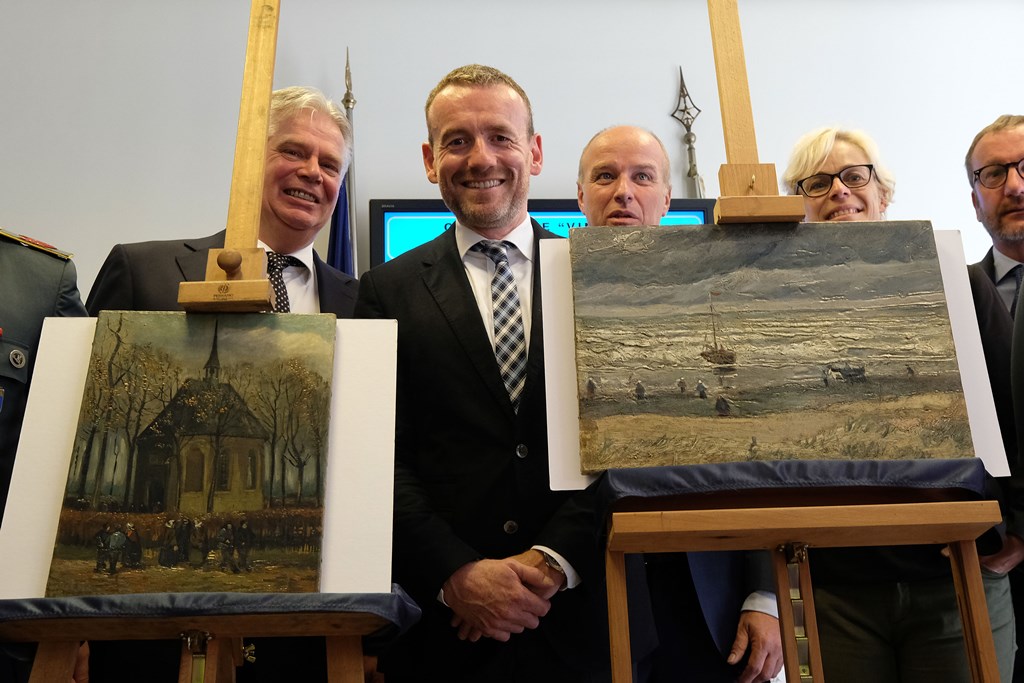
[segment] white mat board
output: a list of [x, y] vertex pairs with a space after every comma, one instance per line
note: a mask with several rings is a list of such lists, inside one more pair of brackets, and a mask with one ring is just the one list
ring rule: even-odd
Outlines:
[[[390, 320], [338, 320], [337, 329], [329, 441], [320, 591], [336, 593], [390, 593], [395, 387], [397, 322]], [[92, 318], [50, 318], [45, 321], [3, 525], [0, 529], [0, 557], [18, 557], [4, 570], [4, 581], [0, 582], [0, 599], [29, 598], [44, 596], [84, 387], [96, 320]]]

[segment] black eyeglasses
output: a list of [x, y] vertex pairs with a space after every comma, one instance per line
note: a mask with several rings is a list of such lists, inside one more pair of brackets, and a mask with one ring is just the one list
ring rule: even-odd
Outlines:
[[819, 197], [828, 193], [832, 187], [834, 179], [838, 178], [848, 189], [856, 189], [867, 185], [870, 181], [874, 172], [871, 164], [849, 166], [833, 174], [821, 173], [810, 176], [797, 182], [797, 188], [807, 197]]
[[975, 183], [979, 182], [985, 187], [991, 189], [997, 189], [1002, 187], [1006, 182], [1010, 168], [1015, 167], [1019, 176], [1024, 180], [1024, 158], [1015, 162], [1011, 162], [1003, 164], [995, 164], [987, 165], [973, 172], [973, 175]]

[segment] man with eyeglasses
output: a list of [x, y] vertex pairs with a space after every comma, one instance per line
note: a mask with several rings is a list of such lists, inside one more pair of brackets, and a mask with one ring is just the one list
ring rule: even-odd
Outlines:
[[997, 554], [980, 558], [985, 570], [1009, 574], [1016, 618], [1017, 648], [1013, 681], [1024, 683], [1024, 566], [1024, 540], [1013, 529], [1024, 529], [1024, 519], [1015, 519], [1024, 497], [1024, 469], [1020, 460], [1011, 387], [1011, 345], [1017, 298], [1024, 272], [1024, 115], [1003, 115], [980, 131], [975, 137], [966, 155], [965, 164], [977, 218], [992, 238], [993, 246], [980, 262], [967, 266], [1002, 437], [1011, 469], [1011, 477], [999, 480], [1006, 503], [1004, 508], [1008, 529], [1002, 550]]

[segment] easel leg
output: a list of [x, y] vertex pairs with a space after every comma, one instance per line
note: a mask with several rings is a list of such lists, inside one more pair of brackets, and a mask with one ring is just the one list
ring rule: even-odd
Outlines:
[[630, 683], [632, 676], [632, 669], [629, 634], [627, 591], [624, 553], [606, 550], [606, 574], [612, 677], [613, 683]]
[[241, 644], [238, 639], [224, 638], [214, 638], [207, 643], [205, 679], [204, 683], [235, 683], [236, 658], [241, 658]]
[[362, 683], [364, 679], [361, 640], [360, 636], [333, 636], [326, 638], [328, 682], [333, 683]]
[[[805, 544], [789, 544], [775, 549], [772, 555], [787, 683], [800, 683], [809, 681], [823, 683], [824, 679], [814, 608], [813, 590]], [[797, 579], [797, 590], [793, 588], [793, 578]], [[795, 576], [791, 577], [791, 566]]]
[[802, 558], [798, 559], [800, 594], [803, 601], [803, 610], [804, 626], [807, 642], [807, 655], [813, 680], [819, 682], [824, 680], [820, 643], [816, 620], [816, 611], [808, 557], [805, 550], [802, 554]]
[[1000, 680], [993, 638], [975, 542], [972, 540], [949, 543], [950, 557], [955, 587], [962, 620], [965, 644], [973, 682], [978, 683], [996, 683]]
[[39, 643], [32, 668], [29, 683], [50, 683], [54, 681], [68, 681], [72, 679], [77, 654], [80, 646], [80, 642], [76, 641], [47, 641]]
[[178, 683], [205, 683], [206, 648], [207, 634], [197, 631], [181, 634], [182, 644], [179, 668]]
[[178, 678], [178, 683], [235, 683], [236, 667], [242, 664], [242, 647], [241, 640], [237, 638], [212, 638], [209, 633], [195, 631], [182, 634], [182, 647]]
[[800, 673], [799, 658], [797, 648], [793, 605], [792, 588], [789, 573], [786, 550], [785, 546], [780, 546], [772, 552], [772, 560], [775, 583], [783, 650], [784, 663], [787, 683], [800, 683]]

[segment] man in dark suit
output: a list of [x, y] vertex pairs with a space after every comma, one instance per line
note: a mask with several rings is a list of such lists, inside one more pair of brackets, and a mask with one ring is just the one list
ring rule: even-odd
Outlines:
[[426, 107], [428, 142], [422, 148], [425, 170], [458, 220], [455, 227], [428, 243], [368, 272], [361, 281], [356, 317], [397, 319], [399, 325], [393, 578], [423, 607], [423, 618], [380, 661], [387, 683], [430, 680], [467, 681], [582, 681], [608, 668], [607, 647], [595, 647], [594, 626], [601, 621], [588, 589], [596, 585], [597, 524], [588, 493], [552, 492], [549, 486], [538, 255], [538, 240], [554, 237], [527, 216], [528, 180], [542, 168], [541, 137], [534, 132], [528, 96], [509, 76], [488, 66], [470, 65], [451, 71], [430, 94]]
[[977, 133], [967, 153], [965, 164], [977, 218], [992, 238], [993, 246], [980, 262], [967, 266], [1002, 437], [1011, 469], [1011, 477], [1000, 480], [1007, 531], [1002, 550], [997, 554], [980, 558], [983, 567], [994, 572], [1009, 573], [1015, 613], [1018, 649], [1014, 669], [1013, 681], [1024, 682], [1024, 569], [1021, 565], [1024, 555], [1024, 479], [1015, 420], [1015, 405], [1011, 385], [1011, 348], [1016, 310], [1024, 264], [1024, 115], [1003, 115]]
[[[324, 263], [314, 251], [311, 244], [332, 215], [351, 156], [352, 129], [344, 113], [314, 88], [293, 87], [275, 91], [272, 96], [259, 239], [261, 248], [298, 259], [282, 271], [292, 312], [309, 313], [323, 312], [349, 318], [354, 307], [357, 281]], [[181, 310], [177, 302], [179, 282], [204, 280], [208, 249], [224, 247], [225, 231], [203, 238], [116, 245], [106, 259], [88, 296], [87, 307], [92, 316], [103, 310]]]
[[[647, 578], [660, 646], [639, 668], [653, 681], [675, 681], [688, 677], [705, 682], [762, 681], [776, 676], [782, 667], [782, 650], [770, 561], [765, 553], [647, 554]], [[577, 183], [578, 203], [589, 225], [635, 226], [658, 225], [669, 209], [671, 197], [670, 162], [662, 143], [652, 132], [632, 126], [614, 126], [601, 131], [590, 140], [581, 154]], [[747, 649], [751, 652], [746, 662], [740, 663]]]
[[[0, 317], [0, 525], [8, 493], [42, 327], [45, 317], [74, 317], [87, 315], [77, 289], [75, 268], [70, 255], [35, 240], [0, 230]], [[27, 680], [30, 663], [9, 655], [5, 649], [0, 648], [0, 681]]]
[[[274, 91], [271, 98], [259, 240], [265, 250], [294, 258], [282, 273], [291, 313], [333, 313], [339, 317], [352, 317], [358, 281], [325, 264], [311, 247], [318, 232], [327, 224], [338, 200], [340, 186], [351, 159], [352, 129], [343, 111], [315, 88], [292, 87]], [[86, 302], [92, 316], [103, 310], [180, 310], [177, 300], [179, 282], [205, 279], [208, 249], [224, 247], [224, 230], [210, 237], [180, 241], [157, 241], [115, 246], [104, 263]], [[244, 682], [285, 680], [291, 676], [306, 681], [326, 680], [326, 653], [322, 639], [256, 639], [257, 661], [238, 670], [238, 680]], [[176, 671], [178, 647], [153, 647], [104, 641], [92, 643], [91, 673], [96, 680], [117, 681], [140, 669], [124, 663], [129, 655], [147, 670]], [[149, 664], [158, 657], [163, 667]]]

